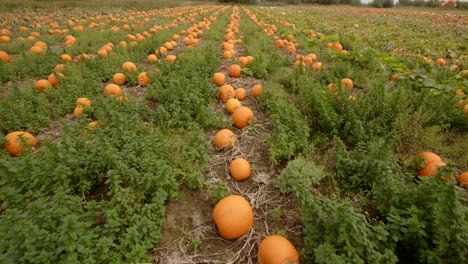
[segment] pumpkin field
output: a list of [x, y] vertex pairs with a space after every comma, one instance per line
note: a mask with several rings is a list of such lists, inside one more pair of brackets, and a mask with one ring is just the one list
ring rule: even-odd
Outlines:
[[177, 6], [98, 6], [0, 9], [0, 255], [0, 263], [196, 263], [265, 264], [324, 263], [468, 263], [468, 14], [466, 10], [431, 8], [377, 8], [336, 5], [234, 5], [200, 1]]

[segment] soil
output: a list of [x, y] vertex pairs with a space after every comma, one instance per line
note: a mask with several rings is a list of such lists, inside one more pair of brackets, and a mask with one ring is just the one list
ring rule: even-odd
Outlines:
[[71, 122], [74, 118], [73, 114], [68, 114], [63, 117], [63, 118], [51, 122], [48, 127], [43, 128], [38, 131], [38, 133], [37, 138], [39, 142], [46, 141], [50, 141], [51, 143], [58, 144], [60, 143], [62, 138], [61, 134], [62, 130], [62, 124]]

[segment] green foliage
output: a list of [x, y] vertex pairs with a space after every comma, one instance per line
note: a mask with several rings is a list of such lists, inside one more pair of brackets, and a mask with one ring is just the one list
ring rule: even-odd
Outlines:
[[301, 4], [301, 0], [285, 0], [286, 3], [292, 5], [296, 5]]
[[288, 162], [287, 167], [282, 170], [280, 175], [274, 180], [274, 186], [279, 189], [282, 193], [291, 192], [297, 192], [303, 190], [299, 188], [298, 190], [297, 186], [302, 186], [306, 188], [306, 189], [314, 184], [318, 184], [325, 176], [325, 174], [322, 169], [311, 162], [307, 160], [302, 157], [297, 158]]
[[173, 64], [167, 64], [162, 67], [159, 76], [148, 88], [148, 99], [155, 101], [159, 104], [155, 112], [158, 124], [171, 128], [186, 129], [190, 123], [195, 122], [202, 125], [202, 127], [211, 127], [220, 126], [220, 120], [216, 118], [210, 105], [216, 97], [216, 88], [212, 83], [212, 78], [217, 66], [216, 52], [212, 46], [205, 46], [201, 49], [188, 51], [182, 60]]
[[229, 188], [226, 182], [215, 182], [213, 183], [208, 183], [207, 188], [208, 186], [208, 192], [212, 200], [212, 204], [216, 204], [225, 197], [229, 195], [230, 194], [229, 189]]
[[291, 64], [287, 55], [282, 51], [277, 49], [271, 39], [258, 29], [261, 29], [251, 21], [248, 17], [244, 15], [245, 23], [241, 23], [240, 29], [245, 36], [244, 41], [244, 45], [248, 54], [251, 54], [254, 58], [253, 62], [248, 65], [248, 73], [254, 77], [260, 79], [265, 79], [271, 75], [275, 75], [281, 71], [283, 66], [290, 66]]
[[[30, 85], [15, 85], [0, 101], [1, 134], [20, 129], [37, 132], [52, 120], [72, 112], [77, 97], [89, 97], [93, 106], [86, 109], [82, 117], [72, 120], [64, 120], [59, 132], [58, 144], [45, 139], [37, 150], [17, 158], [8, 157], [5, 150], [1, 149], [0, 172], [0, 209], [2, 213], [0, 219], [0, 263], [110, 263], [149, 262], [148, 250], [161, 239], [161, 226], [167, 200], [177, 195], [179, 185], [184, 183], [193, 188], [205, 186], [203, 170], [208, 158], [208, 146], [203, 129], [217, 125], [218, 120], [213, 117], [211, 107], [216, 90], [210, 82], [217, 62], [213, 48], [191, 50], [180, 62], [192, 65], [186, 70], [180, 65], [162, 65], [161, 73], [171, 73], [173, 85], [179, 92], [179, 96], [173, 100], [169, 97], [174, 90], [161, 94], [168, 97], [154, 109], [150, 108], [145, 98], [134, 98], [121, 104], [113, 98], [103, 97], [102, 92], [104, 85], [126, 60], [136, 62], [144, 60], [149, 52], [176, 31], [172, 29], [164, 31], [128, 50], [117, 49], [107, 60], [96, 58], [85, 64], [67, 64], [67, 70], [59, 88], [40, 93]], [[34, 74], [51, 73], [52, 59], [36, 69]], [[98, 120], [100, 125], [93, 131], [82, 132], [90, 120]], [[162, 119], [160, 107], [173, 110], [169, 119]], [[136, 73], [126, 75], [130, 86], [136, 83]], [[177, 109], [179, 102], [185, 102], [187, 109]], [[156, 69], [148, 73], [157, 80]], [[57, 58], [47, 53], [44, 58]], [[150, 95], [153, 88], [147, 87]], [[197, 247], [197, 240], [192, 246]]]
[[381, 8], [391, 8], [395, 6], [393, 0], [374, 0], [371, 5], [372, 7]]
[[400, 259], [408, 262], [429, 263], [465, 263], [468, 259], [467, 248], [468, 235], [466, 223], [468, 219], [467, 200], [466, 192], [458, 190], [452, 181], [443, 180], [440, 175], [434, 178], [423, 177], [416, 183], [411, 181], [411, 178], [403, 181], [399, 178], [388, 178], [374, 189], [374, 195], [378, 203], [379, 211], [385, 219], [386, 225], [390, 238], [397, 243], [396, 251]]
[[311, 183], [316, 184], [325, 176], [325, 172], [313, 163], [301, 159], [290, 162], [282, 172], [276, 183], [282, 191], [293, 191], [300, 203], [302, 216], [305, 226], [305, 246], [302, 252], [306, 262], [327, 263], [393, 263], [398, 260], [393, 252], [394, 244], [388, 237], [388, 233], [382, 224], [373, 225], [367, 221], [365, 216], [353, 207], [348, 201], [338, 201], [328, 198], [322, 198], [313, 194], [309, 190]]
[[265, 108], [273, 122], [274, 127], [274, 131], [267, 139], [270, 160], [275, 163], [281, 161], [288, 160], [296, 154], [308, 149], [308, 139], [310, 130], [301, 114], [288, 98], [287, 94], [279, 87], [272, 83], [264, 84], [260, 98], [261, 105]]
[[391, 176], [393, 172], [397, 167], [396, 161], [393, 156], [393, 145], [383, 140], [378, 140], [357, 145], [353, 150], [347, 152], [345, 145], [340, 141], [337, 142], [336, 158], [336, 171], [337, 177], [343, 184], [344, 189], [359, 191], [365, 190], [366, 191], [372, 190], [376, 184], [379, 184], [384, 179]]

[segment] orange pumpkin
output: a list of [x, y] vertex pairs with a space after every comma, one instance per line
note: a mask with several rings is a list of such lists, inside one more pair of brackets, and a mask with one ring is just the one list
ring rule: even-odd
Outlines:
[[240, 65], [235, 64], [231, 65], [228, 69], [230, 78], [231, 77], [237, 78], [240, 77], [241, 73], [241, 67], [239, 66]]
[[5, 137], [5, 143], [1, 146], [6, 149], [8, 153], [12, 156], [17, 156], [23, 153], [23, 149], [24, 145], [26, 145], [32, 148], [36, 147], [37, 143], [37, 139], [34, 136], [27, 132], [21, 131], [17, 131], [9, 133]]
[[166, 58], [166, 62], [168, 63], [172, 63], [178, 58], [174, 55], [168, 55]]
[[89, 123], [83, 132], [85, 135], [88, 131], [91, 132], [95, 131], [96, 127], [98, 127], [100, 125], [97, 121], [93, 121]]
[[468, 170], [467, 172], [463, 172], [462, 175], [461, 173], [457, 179], [458, 183], [464, 187], [466, 189], [468, 189]]
[[236, 98], [241, 101], [245, 99], [246, 97], [246, 90], [243, 88], [237, 88], [235, 91], [236, 95]]
[[238, 181], [241, 181], [249, 178], [251, 174], [251, 168], [250, 164], [246, 159], [242, 158], [235, 158], [231, 163], [229, 169], [231, 176]]
[[258, 251], [258, 256], [259, 264], [299, 264], [299, 255], [296, 249], [290, 241], [282, 236], [278, 235], [273, 235], [267, 237], [260, 243]]
[[73, 60], [71, 56], [67, 54], [63, 54], [60, 56], [61, 60], [68, 62], [72, 62]]
[[320, 71], [322, 67], [322, 63], [320, 62], [315, 62], [317, 63], [313, 63], [311, 67], [314, 72], [316, 72]]
[[222, 86], [219, 91], [218, 98], [221, 100], [227, 100], [230, 98], [234, 98], [236, 95], [236, 93], [234, 89], [231, 85], [227, 84], [226, 84]]
[[441, 157], [436, 154], [432, 152], [421, 152], [417, 154], [418, 160], [418, 164], [416, 164], [419, 169], [424, 168], [425, 164], [435, 161], [442, 161]]
[[126, 82], [126, 76], [124, 74], [120, 73], [115, 73], [117, 74], [114, 74], [112, 79], [114, 83], [120, 86], [125, 84]]
[[245, 66], [249, 64], [249, 62], [250, 62], [248, 58], [244, 56], [240, 56], [242, 57], [239, 57], [238, 62], [239, 64]]
[[102, 47], [99, 51], [98, 49], [97, 55], [102, 58], [104, 58], [102, 59], [108, 58], [108, 50], [107, 50], [103, 48]]
[[222, 237], [226, 239], [236, 239], [248, 233], [251, 228], [253, 224], [253, 220], [254, 216], [252, 207], [249, 203], [244, 197], [237, 195], [231, 195], [224, 198], [215, 206], [212, 216], [213, 220], [216, 225], [218, 230]]
[[38, 80], [35, 84], [35, 88], [40, 91], [44, 91], [48, 88], [52, 86], [51, 85], [48, 80], [44, 79], [40, 79], [42, 80]]
[[143, 86], [149, 85], [150, 81], [150, 78], [148, 74], [146, 73], [148, 72], [141, 72], [137, 77], [138, 83], [141, 85], [145, 85]]
[[57, 64], [54, 68], [54, 72], [59, 73], [63, 73], [65, 69], [65, 65], [63, 64]]
[[341, 85], [349, 91], [351, 91], [353, 88], [353, 82], [352, 80], [348, 78], [345, 78], [341, 80]]
[[225, 84], [225, 75], [222, 73], [221, 72], [217, 72], [217, 74], [216, 72], [213, 78], [213, 83], [217, 85], [217, 86], [221, 86]]
[[442, 66], [442, 67], [447, 65], [446, 61], [442, 58], [438, 58], [436, 61], [437, 64], [441, 66]]
[[80, 99], [79, 97], [76, 101], [76, 105], [81, 105], [86, 108], [86, 107], [90, 107], [91, 106], [91, 102], [90, 99], [82, 97]]
[[131, 62], [124, 62], [121, 67], [123, 71], [130, 73], [135, 72], [137, 68], [135, 64]]
[[77, 118], [82, 115], [82, 114], [84, 111], [84, 107], [80, 104], [81, 105], [77, 105], [74, 110], [73, 113], [73, 114], [75, 117], [76, 118]]
[[236, 138], [234, 134], [231, 130], [227, 129], [223, 129], [219, 131], [218, 131], [214, 139], [214, 143], [217, 148], [224, 148], [231, 149], [236, 143]]
[[38, 46], [33, 46], [30, 48], [30, 52], [35, 55], [42, 55], [46, 52], [45, 51], [42, 47]]
[[424, 167], [419, 171], [418, 175], [420, 176], [424, 176], [433, 177], [437, 172], [439, 167], [447, 166], [446, 165], [446, 163], [441, 160], [434, 160], [430, 162], [426, 162]]
[[58, 87], [60, 84], [60, 80], [58, 80], [64, 77], [64, 75], [60, 73], [53, 73], [49, 75], [48, 78], [49, 83], [54, 87]]
[[156, 63], [158, 60], [157, 56], [153, 54], [150, 54], [147, 59], [149, 59], [147, 60], [151, 63]]
[[252, 96], [257, 97], [260, 95], [263, 87], [261, 84], [259, 84], [255, 85], [252, 89]]
[[242, 128], [246, 127], [249, 123], [254, 117], [254, 115], [251, 109], [247, 107], [243, 106], [241, 106], [234, 111], [232, 115], [232, 119], [234, 124], [237, 128]]
[[229, 113], [233, 113], [237, 108], [241, 107], [241, 104], [239, 100], [234, 98], [230, 98], [226, 103], [225, 108]]
[[2, 61], [6, 63], [10, 63], [11, 61], [10, 57], [9, 57], [8, 53], [4, 52], [5, 51], [0, 51], [0, 61]]
[[119, 85], [113, 84], [109, 84], [105, 86], [104, 93], [105, 96], [110, 96], [112, 95], [117, 96], [121, 96], [122, 94], [122, 90]]

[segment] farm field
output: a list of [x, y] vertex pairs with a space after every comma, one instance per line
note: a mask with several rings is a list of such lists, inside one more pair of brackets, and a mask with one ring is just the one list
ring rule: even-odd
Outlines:
[[468, 97], [468, 13], [462, 10], [415, 8], [376, 9], [364, 7], [307, 5], [293, 6], [272, 6], [204, 4], [151, 8], [105, 7], [84, 7], [41, 9], [18, 9], [0, 12], [0, 219], [0, 263], [420, 263], [466, 263], [468, 258]]

